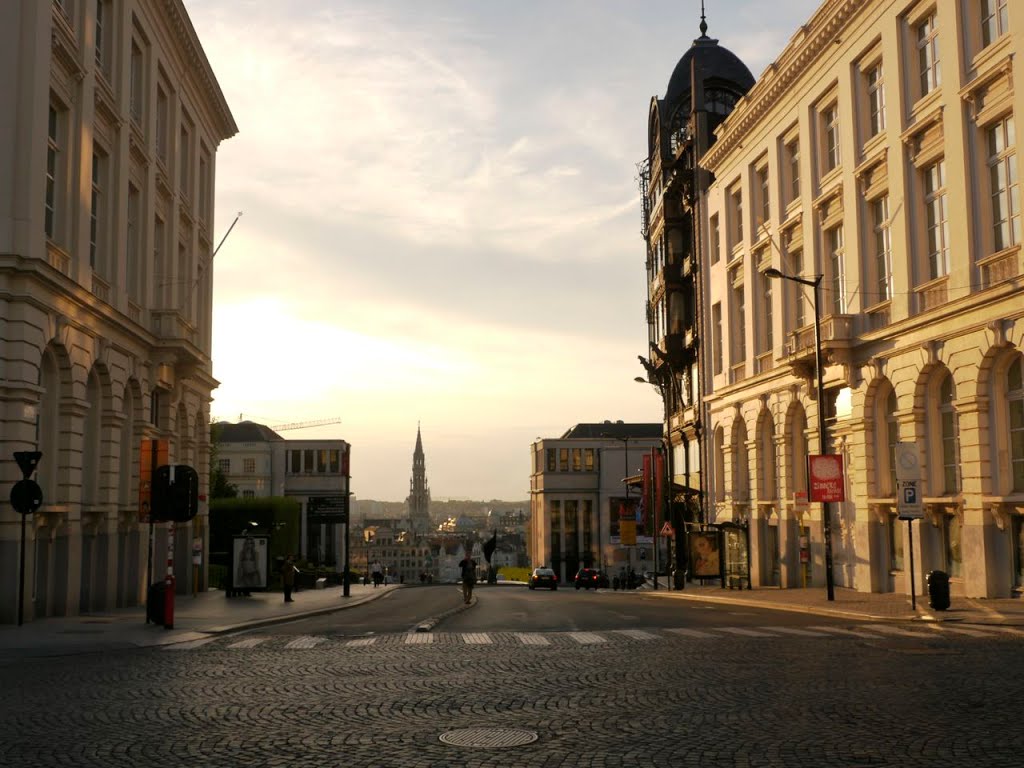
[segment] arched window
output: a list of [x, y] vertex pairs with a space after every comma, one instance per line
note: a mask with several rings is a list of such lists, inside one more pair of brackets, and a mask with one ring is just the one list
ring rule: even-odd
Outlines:
[[1007, 398], [1009, 414], [1009, 441], [1010, 471], [1013, 492], [1024, 492], [1024, 355], [1018, 354], [1007, 370]]
[[898, 401], [894, 388], [880, 386], [875, 413], [876, 445], [876, 462], [875, 473], [878, 496], [894, 496], [896, 492], [895, 461], [896, 446], [899, 440], [899, 427], [896, 415]]
[[952, 375], [947, 373], [940, 384], [937, 401], [941, 441], [941, 483], [943, 495], [954, 495], [960, 492], [960, 478], [957, 415], [953, 404], [955, 399], [955, 387]]
[[720, 502], [725, 500], [725, 480], [724, 431], [720, 426], [714, 431], [714, 479], [715, 501]]

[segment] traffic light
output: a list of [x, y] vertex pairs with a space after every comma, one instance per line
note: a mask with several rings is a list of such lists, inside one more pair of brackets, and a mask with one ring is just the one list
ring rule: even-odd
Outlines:
[[199, 479], [197, 471], [189, 465], [164, 465], [157, 468], [152, 487], [151, 520], [156, 521], [187, 522], [196, 516], [198, 509], [198, 495]]

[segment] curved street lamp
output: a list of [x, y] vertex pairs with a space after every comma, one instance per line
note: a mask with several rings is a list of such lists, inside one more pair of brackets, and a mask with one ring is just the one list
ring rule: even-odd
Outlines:
[[[788, 275], [773, 267], [769, 267], [761, 273], [768, 278], [787, 280], [813, 288], [814, 335], [815, 351], [816, 393], [817, 398], [819, 449], [824, 456], [828, 451], [824, 404], [823, 371], [822, 363], [819, 301], [819, 287], [824, 275], [816, 275], [813, 279]], [[826, 585], [828, 601], [834, 601], [834, 590], [830, 511], [829, 502], [822, 502], [823, 516], [823, 533], [825, 548]]]

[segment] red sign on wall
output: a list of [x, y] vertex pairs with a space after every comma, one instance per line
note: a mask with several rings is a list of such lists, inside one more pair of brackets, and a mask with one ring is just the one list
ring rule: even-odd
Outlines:
[[845, 489], [842, 456], [831, 455], [809, 455], [808, 460], [808, 467], [810, 502], [845, 502]]

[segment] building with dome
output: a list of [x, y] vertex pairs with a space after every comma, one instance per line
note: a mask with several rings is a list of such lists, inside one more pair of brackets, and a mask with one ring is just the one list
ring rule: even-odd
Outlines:
[[[678, 66], [668, 87], [704, 110], [653, 100], [644, 220], [650, 278], [651, 380], [665, 388], [675, 474], [705, 502], [694, 512], [708, 523], [741, 522], [749, 531], [752, 586], [825, 587], [829, 571], [836, 586], [869, 592], [922, 593], [931, 570], [948, 574], [953, 597], [1010, 597], [1024, 589], [1024, 293], [1016, 112], [1024, 106], [1012, 72], [1024, 44], [1024, 10], [1005, 0], [825, 0], [756, 81], [746, 81], [732, 56], [700, 38], [690, 50], [690, 91]], [[844, 501], [807, 504], [807, 455], [828, 452], [841, 457]], [[729, 82], [744, 86], [721, 97], [723, 116], [707, 105]], [[912, 483], [919, 504], [907, 506], [903, 483]], [[897, 467], [897, 457], [908, 457], [914, 480]], [[702, 446], [690, 456], [693, 436]]]
[[664, 96], [651, 98], [648, 121], [648, 155], [640, 167], [643, 202], [642, 233], [645, 241], [648, 293], [646, 310], [649, 333], [648, 357], [641, 359], [649, 381], [659, 389], [664, 405], [665, 437], [670, 447], [665, 465], [673, 487], [665, 514], [676, 532], [676, 569], [685, 568], [684, 528], [706, 522], [705, 420], [700, 404], [706, 390], [701, 373], [705, 366], [706, 289], [702, 254], [706, 252], [706, 196], [713, 177], [702, 168], [703, 157], [716, 140], [715, 131], [754, 84], [754, 77], [738, 57], [707, 35], [708, 26], [702, 12], [699, 35], [675, 66]]

